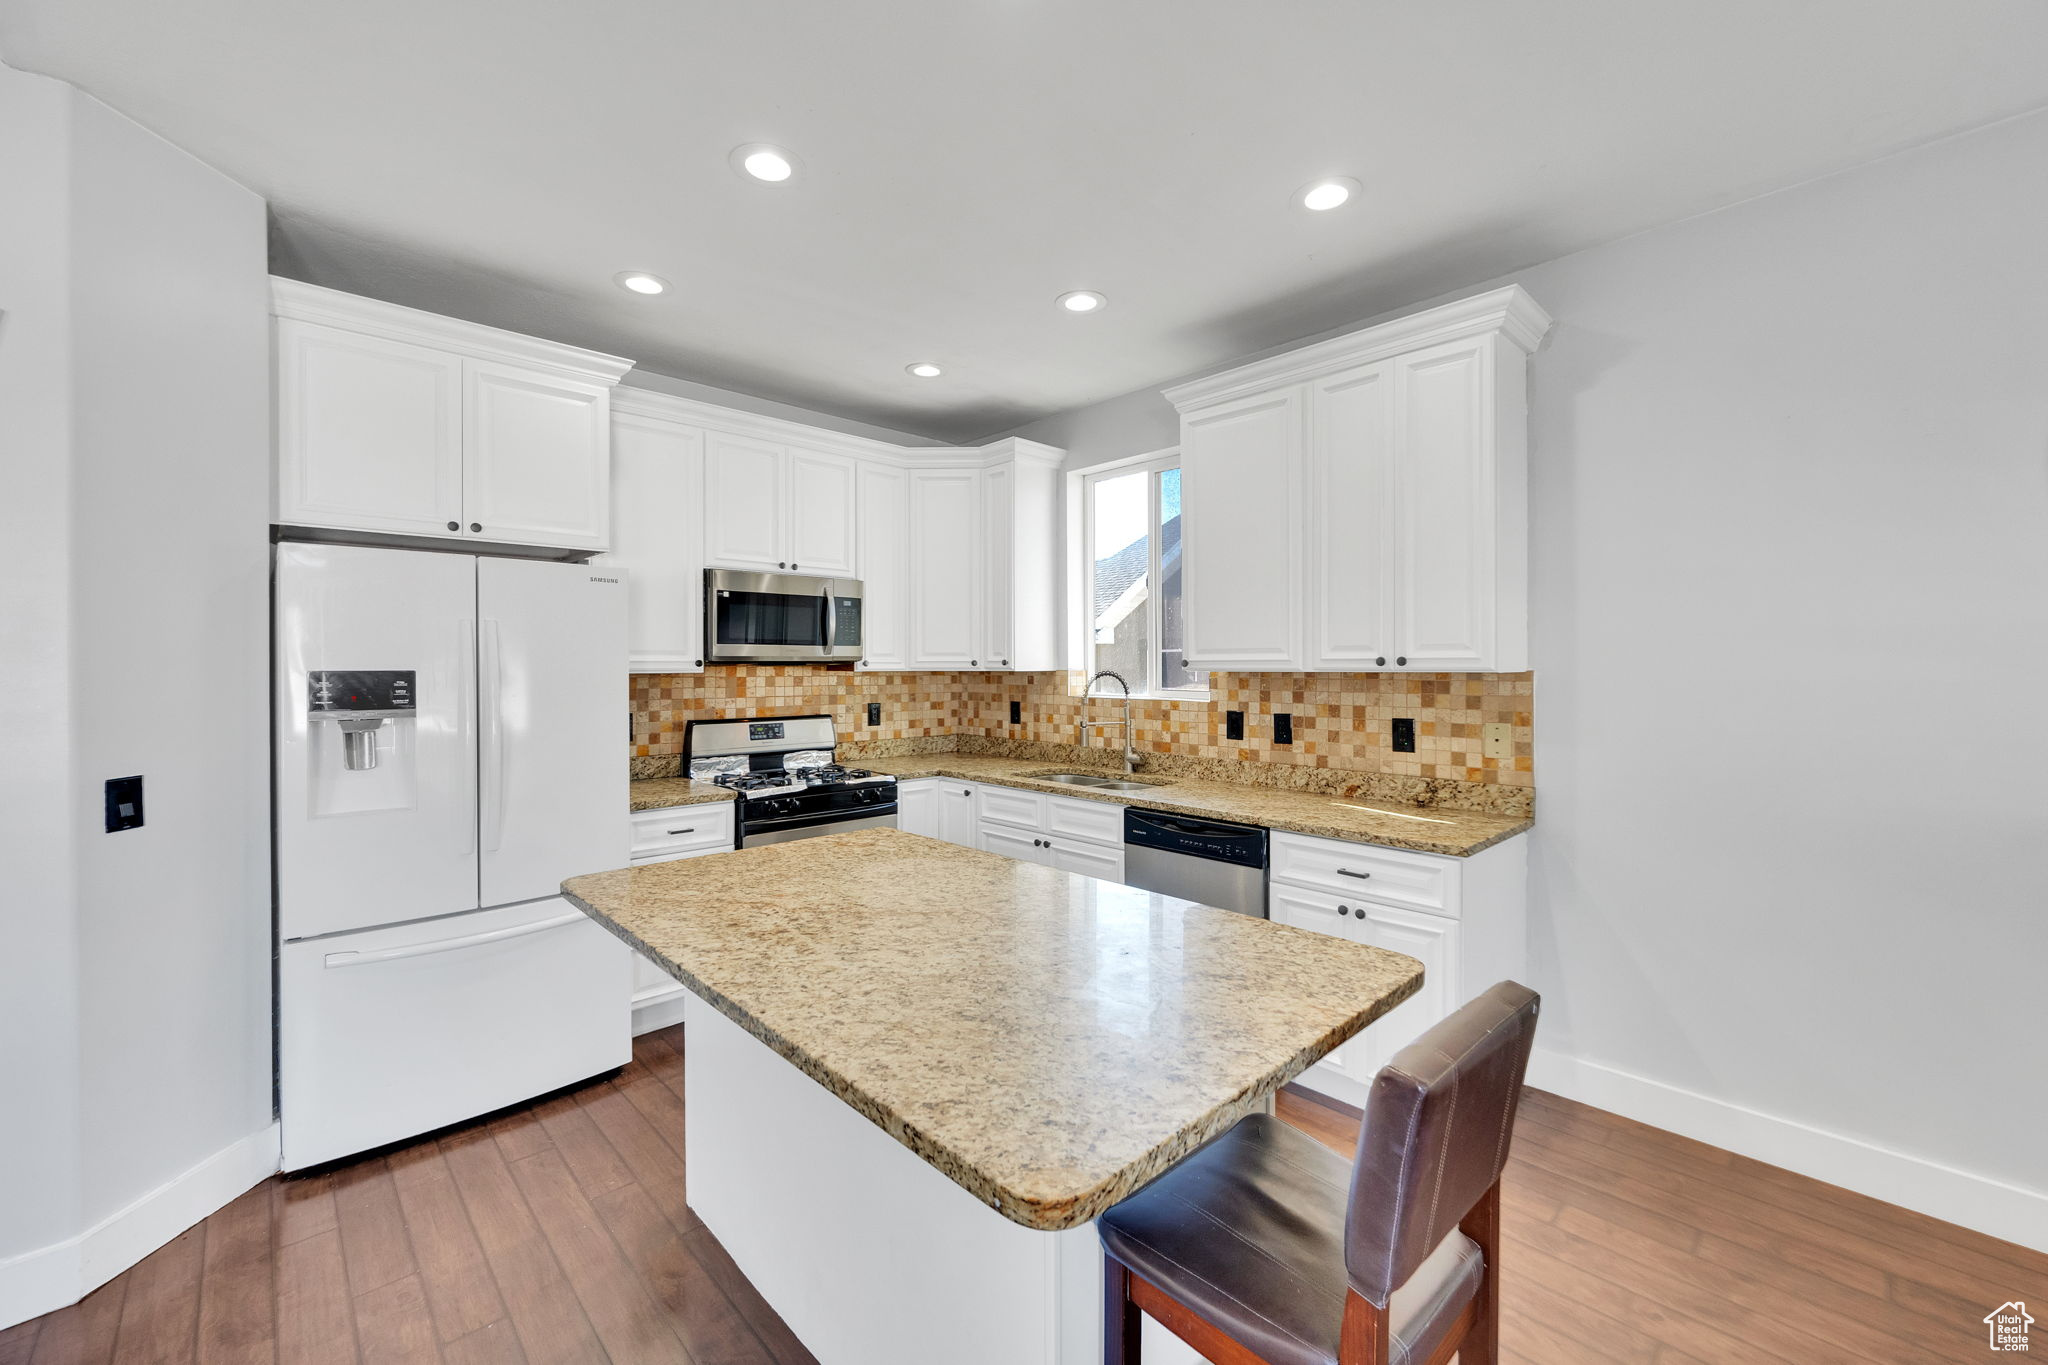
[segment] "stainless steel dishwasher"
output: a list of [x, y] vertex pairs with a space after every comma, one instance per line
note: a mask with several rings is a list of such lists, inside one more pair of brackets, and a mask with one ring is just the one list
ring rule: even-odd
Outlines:
[[1268, 831], [1261, 827], [1126, 807], [1124, 824], [1125, 882], [1131, 886], [1261, 918], [1267, 918]]

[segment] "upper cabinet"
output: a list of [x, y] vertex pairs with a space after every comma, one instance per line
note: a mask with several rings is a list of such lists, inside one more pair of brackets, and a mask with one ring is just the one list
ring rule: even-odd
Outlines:
[[679, 674], [703, 669], [705, 432], [672, 409], [667, 398], [632, 388], [615, 392], [611, 415], [612, 479], [612, 550], [593, 562], [621, 571], [627, 586], [629, 671]]
[[798, 448], [750, 436], [712, 431], [706, 453], [705, 496], [708, 562], [715, 567], [850, 577], [857, 575], [855, 461], [847, 456]]
[[857, 471], [859, 575], [863, 583], [863, 656], [856, 667], [866, 670], [899, 670], [909, 667], [909, 474], [905, 469], [863, 461]]
[[274, 519], [278, 524], [577, 549], [605, 549], [609, 522], [609, 391], [631, 362], [291, 281], [273, 278], [277, 477]]
[[1550, 326], [1548, 315], [1518, 287], [1509, 287], [1269, 359], [1166, 392], [1181, 413], [1188, 655], [1204, 668], [1255, 671], [1518, 671], [1528, 668], [1527, 589], [1526, 359]]
[[1062, 451], [1012, 438], [979, 450], [930, 453], [949, 462], [943, 467], [911, 467], [908, 477], [909, 668], [924, 670], [1033, 671], [1059, 668], [1057, 606], [1058, 467]]

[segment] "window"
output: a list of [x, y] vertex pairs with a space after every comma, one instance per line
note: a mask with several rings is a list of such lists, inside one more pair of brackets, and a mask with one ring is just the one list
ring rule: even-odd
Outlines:
[[1084, 622], [1083, 661], [1090, 674], [1106, 669], [1123, 674], [1136, 694], [1200, 698], [1208, 693], [1208, 673], [1189, 669], [1183, 661], [1181, 472], [1176, 451], [1164, 453], [1081, 474], [1081, 609]]

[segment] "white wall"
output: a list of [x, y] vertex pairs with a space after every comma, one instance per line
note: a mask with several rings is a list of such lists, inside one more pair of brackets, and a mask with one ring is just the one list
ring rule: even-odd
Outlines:
[[[4, 782], [9, 896], [26, 868], [35, 899], [9, 901], [1, 1020], [10, 1118], [0, 1140], [0, 1324], [58, 1305], [128, 1264], [274, 1167], [271, 1102], [267, 764], [267, 535], [269, 397], [264, 206], [259, 198], [106, 108], [60, 84], [0, 68], [0, 108], [35, 117], [5, 120], [10, 187], [18, 162], [45, 172], [33, 200], [11, 201], [0, 267], [0, 374], [10, 414], [5, 496], [15, 574], [6, 599], [8, 724], [34, 730], [27, 744], [10, 734]], [[110, 836], [101, 830], [104, 778], [144, 774], [146, 826]], [[16, 410], [35, 424], [17, 441]]]
[[[2048, 924], [2048, 733], [2034, 714], [2048, 666], [2048, 113], [2009, 123], [1517, 273], [1558, 324], [1532, 365], [1532, 529], [1538, 816], [1532, 847], [1535, 983], [1547, 994], [1542, 1080], [1593, 1101], [2034, 1245], [2048, 1246], [2048, 1046], [2040, 1020]], [[1087, 464], [1174, 443], [1174, 413], [1149, 390], [1021, 429]]]

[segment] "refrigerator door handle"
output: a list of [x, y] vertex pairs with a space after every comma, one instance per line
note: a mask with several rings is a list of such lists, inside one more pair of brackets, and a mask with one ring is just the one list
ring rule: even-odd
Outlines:
[[589, 919], [580, 909], [530, 923], [389, 949], [327, 953], [323, 957], [323, 965], [330, 969], [363, 965], [421, 956], [525, 936]]
[[504, 817], [505, 771], [502, 662], [498, 621], [488, 619], [481, 621], [479, 685], [480, 737], [480, 839], [484, 853], [496, 852], [501, 845]]
[[[470, 619], [458, 620], [459, 682], [457, 689], [456, 729], [457, 739], [471, 739], [476, 727], [476, 700], [478, 680], [478, 663], [477, 622]], [[478, 795], [477, 784], [472, 774], [472, 780], [463, 785], [468, 799], [458, 802], [458, 831], [462, 854], [472, 855], [476, 852], [478, 816]]]

